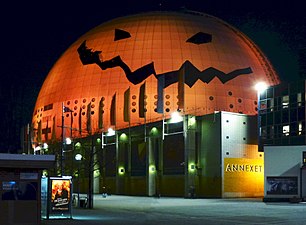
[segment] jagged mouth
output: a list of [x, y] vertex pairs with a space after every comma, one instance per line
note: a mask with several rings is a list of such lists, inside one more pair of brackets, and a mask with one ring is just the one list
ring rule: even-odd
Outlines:
[[188, 60], [183, 63], [181, 67], [177, 70], [172, 71], [160, 74], [156, 74], [154, 66], [154, 62], [145, 65], [132, 72], [129, 67], [121, 58], [119, 55], [113, 58], [108, 60], [102, 61], [99, 56], [102, 51], [93, 51], [86, 46], [86, 40], [79, 46], [78, 51], [80, 59], [83, 65], [93, 64], [97, 64], [102, 70], [111, 69], [109, 68], [119, 67], [123, 70], [128, 80], [135, 85], [140, 83], [153, 74], [157, 78], [160, 86], [161, 81], [164, 88], [174, 83], [178, 82], [180, 76], [183, 75], [184, 79], [184, 83], [191, 87], [199, 80], [205, 83], [208, 83], [216, 77], [220, 80], [223, 84], [239, 76], [254, 73], [250, 67], [236, 69], [228, 73], [226, 73], [213, 67], [210, 67], [206, 69], [201, 71]]

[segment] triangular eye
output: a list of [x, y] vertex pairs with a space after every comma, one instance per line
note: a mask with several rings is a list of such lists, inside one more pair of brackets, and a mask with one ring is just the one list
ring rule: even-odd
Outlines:
[[114, 41], [120, 40], [128, 38], [132, 37], [131, 36], [129, 32], [119, 29], [115, 29], [115, 34]]
[[198, 45], [201, 44], [208, 43], [212, 41], [212, 35], [210, 34], [205, 33], [201, 32], [198, 32], [198, 33], [189, 38], [186, 42], [188, 42], [193, 43]]

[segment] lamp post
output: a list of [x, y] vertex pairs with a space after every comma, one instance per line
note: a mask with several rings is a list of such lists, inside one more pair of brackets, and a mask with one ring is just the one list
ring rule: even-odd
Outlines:
[[[64, 129], [68, 127], [65, 127], [64, 114], [65, 113], [70, 112], [71, 119], [70, 134], [72, 138], [72, 112], [74, 111], [64, 105], [63, 101], [62, 104], [62, 117], [61, 121], [62, 123], [61, 127], [62, 131], [62, 137], [61, 154], [60, 162], [61, 172], [61, 176], [65, 175], [64, 174], [64, 170], [65, 170], [63, 163], [64, 165], [64, 155], [65, 147], [67, 140], [65, 140], [65, 133]], [[71, 144], [71, 139], [69, 139], [70, 141]]]
[[258, 150], [262, 149], [261, 148], [261, 120], [260, 111], [261, 109], [260, 96], [267, 88], [268, 87], [266, 83], [264, 82], [259, 82], [255, 85], [255, 89], [257, 92], [257, 108], [258, 116], [257, 114], [258, 123], [257, 128], [258, 126]]
[[80, 185], [79, 181], [80, 171], [80, 162], [82, 159], [82, 155], [80, 154], [76, 154], [75, 156], [75, 160], [78, 161], [78, 182], [77, 180], [78, 186], [78, 202], [77, 206], [80, 207]]

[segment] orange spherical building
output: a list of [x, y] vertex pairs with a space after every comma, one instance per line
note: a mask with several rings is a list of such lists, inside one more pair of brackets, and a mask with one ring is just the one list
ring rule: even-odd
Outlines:
[[119, 129], [157, 121], [169, 117], [172, 112], [180, 109], [186, 114], [199, 116], [211, 113], [215, 111], [225, 111], [253, 115], [257, 114], [257, 95], [253, 85], [262, 80], [269, 85], [279, 84], [279, 79], [266, 57], [254, 43], [241, 32], [225, 22], [217, 18], [206, 14], [193, 12], [148, 12], [114, 19], [104, 23], [83, 35], [65, 51], [52, 68], [44, 82], [36, 102], [32, 123], [37, 130], [36, 137], [39, 142], [61, 137], [62, 131], [61, 126], [72, 127], [73, 137], [79, 137], [94, 133], [100, 133], [111, 127]]

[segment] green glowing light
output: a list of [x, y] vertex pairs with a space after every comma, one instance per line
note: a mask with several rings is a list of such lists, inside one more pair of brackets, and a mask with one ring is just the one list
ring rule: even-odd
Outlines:
[[118, 170], [119, 175], [123, 175], [125, 172], [125, 171], [124, 167], [119, 167]]
[[195, 170], [195, 165], [196, 164], [193, 163], [189, 164], [189, 170], [190, 172], [194, 172]]
[[81, 143], [79, 142], [78, 141], [75, 145], [75, 147], [80, 148], [81, 147]]
[[149, 168], [149, 172], [151, 173], [155, 173], [156, 170], [155, 165], [150, 165]]
[[196, 124], [196, 120], [195, 116], [193, 116], [189, 118], [188, 122], [189, 126], [194, 126]]
[[156, 135], [158, 134], [158, 129], [155, 127], [154, 126], [151, 130], [151, 134]]
[[124, 133], [122, 133], [119, 138], [121, 141], [126, 141], [128, 138], [128, 136]]

